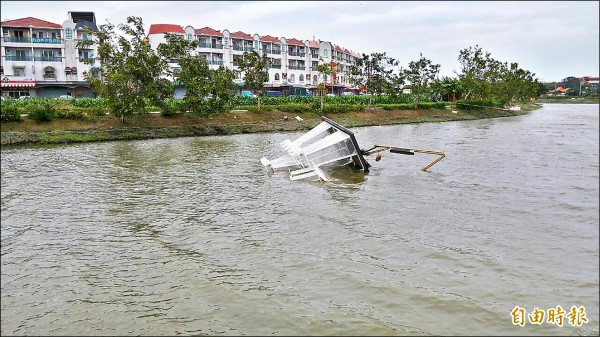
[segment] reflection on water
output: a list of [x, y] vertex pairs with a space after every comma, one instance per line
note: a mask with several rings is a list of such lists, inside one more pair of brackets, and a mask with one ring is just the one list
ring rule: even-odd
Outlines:
[[[330, 171], [332, 183], [291, 182], [286, 172], [266, 173], [258, 158], [280, 156], [279, 142], [302, 133], [245, 135], [12, 148], [2, 149], [1, 233], [2, 335], [126, 334], [297, 335], [428, 335], [433, 334], [598, 335], [599, 216], [598, 105], [548, 105], [525, 116], [464, 122], [430, 123], [353, 129], [362, 148], [381, 143], [397, 146], [445, 151], [447, 157], [425, 173], [419, 170], [434, 159], [429, 155], [406, 156], [384, 152], [367, 175], [343, 166]], [[525, 309], [585, 306], [589, 322], [580, 327], [543, 325], [513, 326], [509, 312], [517, 305]]]

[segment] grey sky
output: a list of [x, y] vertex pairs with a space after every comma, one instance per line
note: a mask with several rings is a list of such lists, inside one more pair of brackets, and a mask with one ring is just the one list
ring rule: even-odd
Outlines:
[[408, 62], [419, 59], [419, 53], [441, 65], [440, 75], [453, 76], [460, 68], [457, 58], [460, 50], [477, 44], [497, 59], [504, 62], [518, 62], [521, 67], [534, 72], [541, 81], [558, 81], [568, 76], [599, 76], [599, 1], [533, 1], [529, 2], [503, 1], [480, 2], [464, 1], [411, 2], [397, 1], [268, 1], [224, 2], [183, 1], [1, 1], [1, 20], [32, 17], [60, 24], [67, 19], [67, 11], [94, 11], [99, 24], [108, 21], [116, 25], [126, 21], [127, 16], [141, 16], [147, 30], [151, 24], [163, 23], [200, 28], [207, 26], [219, 30], [242, 31], [246, 33], [300, 39], [322, 39], [360, 53], [385, 52], [406, 67]]

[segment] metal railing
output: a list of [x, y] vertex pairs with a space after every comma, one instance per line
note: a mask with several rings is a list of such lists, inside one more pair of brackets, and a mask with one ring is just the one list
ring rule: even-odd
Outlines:
[[33, 57], [31, 56], [16, 56], [9, 55], [5, 56], [5, 58], [6, 61], [33, 61]]
[[269, 68], [276, 69], [281, 69], [281, 64], [274, 64], [269, 66], [271, 67]]
[[212, 65], [223, 65], [223, 61], [222, 60], [218, 61], [220, 60], [211, 60], [207, 62]]
[[62, 39], [56, 38], [33, 38], [32, 41], [34, 43], [41, 43], [54, 44], [58, 44], [62, 43]]
[[307, 54], [304, 52], [288, 51], [288, 55], [293, 56], [298, 56], [303, 57]]
[[12, 42], [25, 43], [29, 43], [31, 42], [31, 38], [27, 37], [19, 37], [9, 36], [5, 36], [4, 38], [4, 42]]
[[36, 61], [43, 61], [58, 62], [62, 62], [62, 57], [51, 57], [45, 56], [47, 57], [41, 56], [35, 56], [34, 59]]
[[292, 65], [288, 66], [289, 69], [294, 70], [305, 70], [305, 66], [290, 66]]

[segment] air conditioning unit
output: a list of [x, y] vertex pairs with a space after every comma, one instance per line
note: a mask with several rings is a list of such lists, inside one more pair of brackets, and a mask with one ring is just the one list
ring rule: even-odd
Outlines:
[[7, 54], [11, 52], [10, 51], [9, 49], [5, 49], [5, 50]]

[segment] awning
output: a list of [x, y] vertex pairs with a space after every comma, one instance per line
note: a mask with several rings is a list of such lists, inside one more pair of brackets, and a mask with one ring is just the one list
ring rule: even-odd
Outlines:
[[299, 88], [306, 88], [304, 84], [291, 84], [292, 87]]
[[35, 87], [35, 82], [21, 82], [14, 81], [10, 82], [2, 82], [1, 86], [4, 88], [13, 87]]

